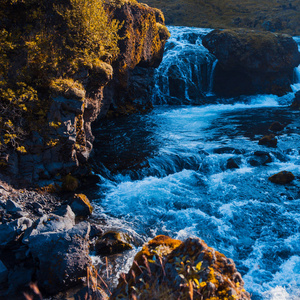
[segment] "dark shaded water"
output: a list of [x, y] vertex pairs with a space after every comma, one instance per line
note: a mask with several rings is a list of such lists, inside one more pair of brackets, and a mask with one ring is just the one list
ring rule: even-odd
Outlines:
[[[245, 281], [245, 288], [253, 295], [252, 299], [270, 299], [275, 300], [300, 299], [300, 188], [300, 112], [292, 111], [288, 108], [293, 98], [293, 92], [283, 97], [268, 95], [260, 95], [235, 99], [217, 99], [212, 96], [206, 98], [202, 106], [156, 106], [152, 112], [146, 115], [134, 115], [114, 120], [104, 120], [93, 130], [96, 137], [94, 161], [95, 172], [101, 175], [102, 181], [97, 190], [92, 192], [90, 196], [94, 201], [99, 218], [108, 219], [111, 227], [121, 228], [134, 236], [136, 247], [158, 234], [166, 234], [175, 238], [184, 239], [190, 236], [197, 236], [204, 239], [206, 243], [234, 260]], [[270, 124], [275, 121], [280, 121], [286, 128], [277, 135], [278, 147], [274, 148], [258, 145], [258, 140], [268, 132]], [[268, 181], [268, 177], [282, 170], [292, 171], [297, 178], [290, 185], [276, 185]], [[264, 166], [253, 166], [250, 162], [255, 156], [254, 151], [267, 151], [273, 161]], [[164, 96], [168, 101], [173, 99], [168, 90], [163, 91], [159, 85], [163, 80], [159, 81], [154, 99], [161, 103]], [[239, 165], [239, 169], [227, 169], [227, 160], [233, 157]], [[176, 36], [180, 28], [171, 28]], [[197, 29], [192, 29], [194, 41], [199, 41], [194, 35]], [[127, 255], [132, 257], [137, 249]], [[293, 85], [294, 90], [298, 90], [298, 85]], [[206, 93], [210, 92], [207, 84]], [[157, 78], [162, 78], [160, 72]], [[187, 28], [181, 30], [189, 32]], [[177, 48], [169, 44], [172, 49]]]

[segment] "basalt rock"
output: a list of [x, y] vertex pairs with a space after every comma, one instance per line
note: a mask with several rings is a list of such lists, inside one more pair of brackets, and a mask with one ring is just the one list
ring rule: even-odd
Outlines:
[[278, 34], [267, 32], [262, 32], [244, 29], [237, 29], [235, 30], [214, 30], [204, 37], [203, 44], [218, 60], [214, 75], [214, 84], [215, 92], [222, 96], [234, 96], [244, 94], [252, 94], [263, 93], [281, 95], [291, 91], [291, 85], [293, 78], [293, 69], [300, 64], [300, 54], [296, 43], [293, 38], [287, 35]]
[[135, 260], [128, 274], [119, 279], [119, 283], [112, 295], [110, 299], [128, 299], [131, 295], [139, 299], [148, 299], [149, 295], [154, 299], [233, 299], [246, 300], [250, 299], [250, 295], [244, 290], [244, 283], [241, 276], [237, 271], [234, 262], [217, 251], [209, 247], [201, 240], [197, 238], [190, 238], [183, 242], [164, 236], [158, 236], [152, 240], [136, 255]]

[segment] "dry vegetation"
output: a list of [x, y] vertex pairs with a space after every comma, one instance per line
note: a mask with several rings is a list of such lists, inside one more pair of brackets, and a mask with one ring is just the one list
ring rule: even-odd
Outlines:
[[242, 1], [236, 0], [166, 0], [144, 0], [145, 4], [161, 9], [165, 15], [167, 25], [174, 25], [215, 28], [231, 28], [242, 27], [288, 33], [294, 35], [300, 35], [300, 0], [293, 0], [289, 1], [283, 0], [246, 0]]

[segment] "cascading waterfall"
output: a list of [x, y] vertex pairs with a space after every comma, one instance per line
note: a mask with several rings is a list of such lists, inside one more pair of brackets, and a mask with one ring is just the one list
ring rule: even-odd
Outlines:
[[208, 50], [203, 47], [201, 38], [212, 30], [206, 29], [179, 27], [169, 26], [171, 37], [165, 46], [165, 52], [163, 61], [156, 71], [156, 76], [155, 80], [156, 84], [153, 94], [153, 104], [203, 104], [208, 93], [211, 93], [212, 82], [210, 82], [215, 64], [215, 60], [214, 56], [210, 54]]
[[[300, 79], [293, 86], [293, 92], [281, 97], [270, 95], [243, 96], [230, 99], [219, 99], [205, 96], [210, 93], [210, 80], [213, 70], [214, 60], [201, 45], [201, 37], [207, 33], [207, 29], [171, 27], [172, 37], [167, 44], [165, 57], [156, 74], [156, 86], [153, 96], [156, 106], [151, 113], [144, 115], [133, 115], [119, 119], [101, 121], [101, 125], [94, 129], [95, 137], [94, 171], [100, 174], [102, 180], [96, 191], [89, 195], [94, 201], [98, 218], [107, 220], [108, 228], [121, 228], [134, 237], [136, 249], [126, 254], [125, 259], [132, 258], [142, 243], [158, 234], [166, 234], [175, 238], [184, 239], [190, 236], [198, 236], [210, 245], [234, 260], [245, 281], [246, 290], [250, 292], [254, 300], [300, 300], [300, 246], [299, 179], [288, 185], [276, 185], [268, 181], [268, 177], [282, 170], [292, 171], [296, 178], [300, 178], [300, 123], [299, 112], [288, 109], [296, 91], [300, 89]], [[270, 133], [269, 126], [275, 121], [279, 121], [286, 126], [283, 131], [276, 134], [278, 146], [274, 148], [258, 145], [258, 140], [264, 135]], [[230, 158], [235, 161], [239, 168], [232, 169], [227, 165]], [[262, 157], [269, 157], [269, 163], [262, 163]], [[124, 271], [124, 265], [118, 262], [118, 270]], [[166, 105], [173, 100], [177, 106]], [[299, 75], [299, 66], [294, 72]], [[203, 105], [181, 105], [198, 103]], [[294, 38], [299, 43], [300, 38]]]

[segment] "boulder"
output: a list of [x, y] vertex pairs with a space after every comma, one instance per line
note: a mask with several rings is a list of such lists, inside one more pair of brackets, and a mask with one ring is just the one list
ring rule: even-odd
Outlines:
[[271, 147], [276, 148], [277, 144], [277, 140], [274, 135], [275, 134], [270, 134], [265, 136], [260, 139], [258, 144], [260, 145], [264, 145], [268, 147]]
[[44, 233], [50, 233], [48, 232], [54, 233], [68, 230], [72, 229], [75, 224], [75, 215], [71, 209], [69, 205], [65, 207], [62, 207], [55, 213], [44, 215], [36, 221], [34, 225], [25, 232], [23, 239], [23, 243], [28, 244], [33, 236], [38, 236]]
[[229, 169], [237, 169], [239, 168], [238, 159], [234, 158], [231, 158], [227, 160], [226, 168]]
[[278, 173], [273, 175], [268, 178], [272, 183], [281, 184], [287, 184], [291, 182], [295, 179], [295, 177], [292, 172], [284, 171], [282, 171]]
[[[158, 236], [149, 242], [136, 256], [133, 264], [129, 272], [119, 280], [119, 284], [113, 293], [110, 299], [127, 299], [131, 296], [140, 299], [147, 299], [147, 295], [151, 295], [154, 299], [220, 299], [220, 294], [223, 299], [249, 300], [251, 296], [244, 290], [244, 283], [241, 276], [237, 271], [234, 262], [217, 251], [209, 247], [201, 240], [197, 238], [190, 238], [183, 242], [164, 236]], [[125, 296], [127, 292], [128, 298]]]
[[281, 95], [291, 91], [291, 84], [293, 80], [293, 69], [300, 64], [300, 55], [297, 44], [291, 36], [266, 32], [262, 32], [245, 29], [237, 29], [235, 30], [215, 30], [206, 35], [203, 40], [203, 44], [218, 60], [214, 75], [214, 87], [217, 94], [223, 96], [235, 96], [243, 94], [252, 94], [263, 93]]
[[255, 166], [253, 167], [265, 165], [268, 163], [272, 162], [272, 160], [271, 156], [268, 152], [262, 151], [255, 151], [254, 153], [254, 157], [251, 157], [249, 162], [251, 166]]
[[87, 217], [92, 214], [93, 208], [89, 200], [86, 195], [82, 194], [75, 194], [71, 204], [72, 211], [74, 212], [77, 217]]
[[5, 224], [1, 224], [0, 227], [0, 246], [5, 246], [11, 242], [15, 240], [16, 237], [32, 226], [32, 221], [26, 217], [22, 217], [18, 219]]
[[80, 280], [80, 278], [86, 276], [87, 267], [91, 265], [91, 260], [88, 254], [89, 252], [89, 240], [90, 224], [86, 222], [82, 222], [68, 229], [54, 231], [48, 230], [47, 231], [41, 230], [37, 233], [30, 235], [27, 243], [33, 258], [37, 263], [37, 270], [38, 286], [50, 294], [57, 293], [77, 284]]
[[285, 126], [279, 122], [277, 121], [274, 122], [270, 125], [269, 130], [274, 132], [278, 132], [283, 130]]
[[95, 246], [96, 253], [99, 255], [110, 255], [123, 252], [123, 251], [132, 249], [132, 246], [128, 243], [132, 240], [128, 234], [121, 232], [110, 231], [108, 232], [107, 232], [100, 238], [96, 241]]

